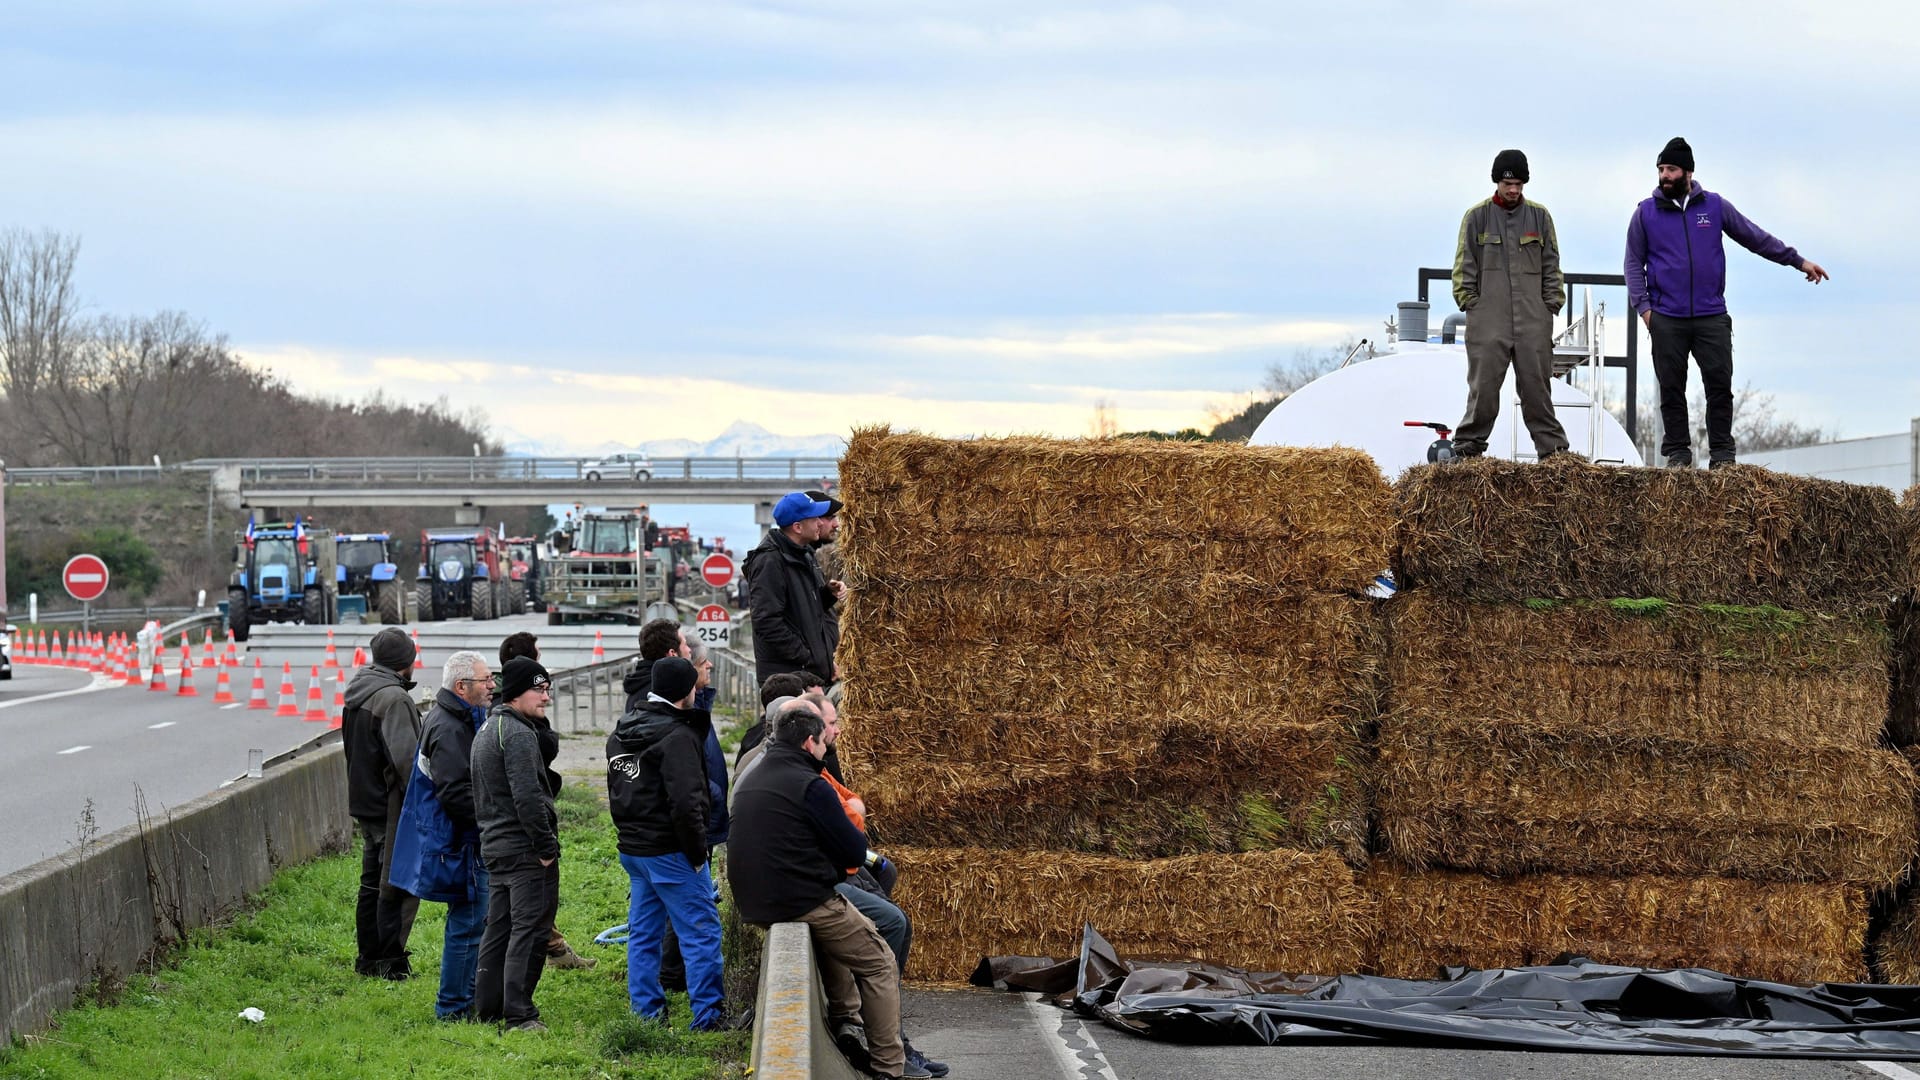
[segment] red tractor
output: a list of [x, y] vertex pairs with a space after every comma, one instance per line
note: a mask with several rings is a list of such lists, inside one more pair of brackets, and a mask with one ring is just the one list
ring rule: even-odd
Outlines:
[[421, 560], [416, 588], [417, 613], [421, 622], [467, 616], [480, 621], [512, 614], [510, 563], [504, 543], [490, 526], [456, 526], [423, 530], [421, 542]]

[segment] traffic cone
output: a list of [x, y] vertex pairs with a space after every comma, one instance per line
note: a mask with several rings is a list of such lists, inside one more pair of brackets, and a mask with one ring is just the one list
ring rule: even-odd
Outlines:
[[230, 671], [225, 666], [218, 666], [215, 690], [212, 701], [216, 704], [223, 704], [234, 703], [236, 699], [231, 689]]
[[182, 661], [177, 696], [197, 696], [197, 690], [193, 683], [194, 674], [191, 645], [184, 643], [181, 647]]
[[100, 635], [94, 634], [87, 637], [85, 647], [85, 661], [88, 672], [92, 674], [103, 674], [105, 670], [104, 659], [104, 649], [101, 643]]
[[154, 692], [165, 692], [167, 689], [161, 655], [159, 650], [156, 646], [151, 677], [147, 688]]
[[102, 647], [103, 659], [101, 665], [101, 673], [110, 681], [124, 681], [124, 671], [121, 665], [121, 654], [117, 646], [117, 638], [109, 636]]
[[240, 661], [236, 649], [236, 642], [232, 631], [230, 628], [226, 633], [226, 648], [223, 663], [228, 667], [239, 667]]
[[14, 657], [14, 663], [21, 666], [37, 665], [38, 661], [35, 652], [34, 632], [30, 630], [22, 634], [19, 644], [19, 648]]
[[203, 667], [212, 667], [217, 665], [217, 656], [215, 651], [211, 624], [206, 629], [204, 638]]
[[311, 722], [328, 722], [328, 717], [326, 711], [321, 683], [320, 666], [316, 665], [311, 670], [310, 683], [306, 698], [307, 704], [304, 720]]
[[250, 691], [250, 696], [247, 707], [249, 711], [267, 710], [269, 706], [264, 678], [264, 671], [261, 658], [256, 657], [255, 670]]
[[298, 717], [300, 713], [296, 698], [296, 692], [290, 662], [283, 662], [283, 670], [279, 693], [279, 700], [275, 715], [279, 717]]
[[369, 661], [368, 655], [363, 647], [356, 646], [352, 658], [352, 665], [356, 670], [367, 665]]
[[339, 730], [343, 725], [347, 678], [345, 670], [337, 670], [335, 678], [335, 689], [329, 730]]
[[333, 629], [327, 629], [327, 642], [324, 660], [321, 666], [330, 669], [338, 668], [339, 664]]
[[603, 644], [601, 631], [596, 629], [591, 661], [595, 666], [605, 662], [605, 652]]
[[122, 647], [123, 658], [124, 682], [126, 686], [140, 687], [143, 682], [137, 656], [137, 647], [130, 641], [125, 641]]
[[66, 659], [61, 646], [61, 636], [57, 630], [52, 635], [52, 642], [49, 661], [51, 666], [62, 667], [66, 666]]
[[418, 633], [417, 628], [410, 630], [411, 639], [415, 649], [416, 654], [413, 666], [413, 670], [417, 671], [426, 669], [419, 643]]

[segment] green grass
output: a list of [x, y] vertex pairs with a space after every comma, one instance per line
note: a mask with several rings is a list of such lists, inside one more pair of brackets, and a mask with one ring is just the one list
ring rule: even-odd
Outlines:
[[[416, 978], [397, 984], [354, 975], [353, 905], [359, 862], [357, 853], [328, 857], [278, 873], [250, 912], [220, 930], [195, 932], [163, 969], [93, 993], [94, 1000], [64, 1013], [51, 1030], [0, 1051], [0, 1076], [30, 1078], [125, 1076], [146, 1078], [411, 1077], [590, 1077], [688, 1080], [745, 1075], [747, 1033], [692, 1034], [685, 1029], [691, 1017], [684, 994], [670, 995], [671, 1029], [632, 1016], [626, 997], [624, 948], [592, 945], [595, 934], [626, 919], [628, 879], [618, 863], [612, 825], [584, 786], [562, 789], [563, 848], [560, 929], [579, 952], [600, 960], [593, 970], [547, 970], [534, 997], [551, 1032], [502, 1034], [490, 1025], [441, 1023], [433, 1015], [445, 905], [423, 902], [410, 941]], [[236, 1016], [250, 1005], [267, 1013], [258, 1025]]]

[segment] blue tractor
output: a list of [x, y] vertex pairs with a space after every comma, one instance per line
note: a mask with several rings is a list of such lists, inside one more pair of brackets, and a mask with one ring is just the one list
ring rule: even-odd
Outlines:
[[390, 534], [389, 533], [339, 534], [335, 536], [337, 554], [335, 575], [340, 595], [366, 596], [369, 611], [378, 615], [380, 621], [391, 626], [405, 622], [403, 582], [398, 578]]
[[247, 642], [252, 625], [271, 622], [333, 623], [337, 618], [338, 583], [335, 568], [336, 548], [330, 531], [310, 526], [303, 520], [257, 524], [251, 518], [233, 550], [234, 568], [229, 580], [228, 619], [236, 641]]

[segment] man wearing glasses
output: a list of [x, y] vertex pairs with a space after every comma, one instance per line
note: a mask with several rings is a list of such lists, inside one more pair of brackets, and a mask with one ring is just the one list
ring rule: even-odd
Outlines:
[[501, 703], [494, 707], [474, 740], [471, 765], [475, 810], [481, 833], [481, 856], [490, 879], [487, 917], [476, 976], [475, 1011], [478, 1020], [503, 1023], [508, 1030], [539, 1032], [547, 1030], [532, 999], [547, 960], [546, 943], [558, 901], [560, 851], [555, 806], [560, 777], [550, 769], [560, 743], [546, 716], [550, 695], [550, 675], [536, 660], [516, 658], [505, 663], [500, 679]]

